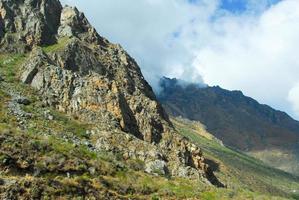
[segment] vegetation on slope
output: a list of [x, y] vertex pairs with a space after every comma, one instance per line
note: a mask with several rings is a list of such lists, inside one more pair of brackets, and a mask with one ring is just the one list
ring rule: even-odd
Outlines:
[[200, 146], [203, 151], [208, 163], [215, 168], [218, 172], [217, 174], [222, 182], [226, 183], [228, 187], [237, 189], [240, 188], [245, 188], [249, 190], [264, 193], [269, 193], [279, 195], [289, 195], [299, 199], [298, 191], [299, 185], [299, 178], [295, 176], [279, 170], [272, 168], [260, 161], [243, 153], [224, 146], [218, 140], [206, 138], [208, 134], [204, 127], [200, 128], [197, 127], [201, 124], [180, 118], [173, 118], [172, 121], [181, 134], [188, 138]]
[[[272, 191], [260, 190], [256, 194], [251, 188], [235, 187], [234, 183], [228, 184], [228, 188], [218, 188], [196, 180], [189, 180], [181, 178], [173, 178], [153, 176], [147, 174], [141, 170], [144, 163], [139, 160], [126, 160], [120, 155], [109, 152], [100, 152], [90, 147], [90, 134], [88, 130], [90, 125], [82, 123], [71, 117], [44, 106], [36, 92], [31, 88], [17, 81], [18, 69], [27, 55], [7, 55], [0, 55], [0, 75], [4, 80], [0, 80], [0, 199], [14, 199], [18, 197], [26, 199], [79, 199], [83, 197], [87, 198], [102, 199], [183, 199], [189, 198], [200, 199], [253, 199], [257, 198], [270, 199]], [[29, 102], [20, 104], [16, 101], [15, 97], [24, 96]], [[286, 192], [273, 190], [273, 194], [280, 196], [289, 197]], [[230, 174], [224, 171], [222, 177], [230, 175], [232, 180], [238, 179], [237, 174]], [[290, 180], [286, 178], [285, 183]], [[279, 197], [272, 199], [283, 199]]]

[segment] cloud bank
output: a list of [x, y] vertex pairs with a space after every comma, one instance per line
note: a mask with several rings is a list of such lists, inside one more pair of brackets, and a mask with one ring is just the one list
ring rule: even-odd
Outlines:
[[246, 13], [242, 15], [225, 15], [219, 18], [215, 21], [208, 28], [211, 32], [204, 45], [198, 48], [197, 57], [192, 64], [202, 75], [204, 80], [209, 84], [218, 84], [229, 89], [241, 89], [244, 93], [253, 97], [264, 103], [270, 104], [276, 108], [287, 111], [297, 117], [299, 112], [291, 107], [299, 107], [299, 97], [299, 90], [294, 89], [299, 79], [299, 58], [298, 54], [299, 48], [299, 1], [293, 0], [285, 0], [267, 9], [260, 15], [253, 15]]
[[[130, 0], [91, 0], [87, 2], [82, 0], [63, 0], [64, 3], [75, 5], [86, 14], [99, 33], [114, 42], [119, 43], [137, 60], [146, 78], [157, 89], [158, 79], [163, 76], [175, 77], [192, 82], [204, 82], [210, 85], [219, 85], [225, 88], [242, 90], [245, 94], [254, 98], [275, 108], [286, 111], [293, 116], [299, 118], [299, 10], [299, 0], [291, 0], [277, 1], [271, 0], [163, 0], [140, 0], [136, 1]], [[236, 1], [240, 4], [232, 4]]]

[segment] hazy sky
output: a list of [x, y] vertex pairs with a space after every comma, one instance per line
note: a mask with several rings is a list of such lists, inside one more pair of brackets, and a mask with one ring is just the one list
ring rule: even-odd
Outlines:
[[101, 35], [116, 43], [120, 43], [138, 62], [146, 78], [154, 88], [157, 88], [157, 80], [162, 76], [174, 77], [193, 82], [204, 82], [210, 85], [219, 85], [224, 88], [234, 90], [242, 90], [244, 94], [252, 97], [263, 103], [284, 111], [299, 119], [299, 0], [166, 0], [63, 0], [64, 3], [77, 6], [85, 14]]

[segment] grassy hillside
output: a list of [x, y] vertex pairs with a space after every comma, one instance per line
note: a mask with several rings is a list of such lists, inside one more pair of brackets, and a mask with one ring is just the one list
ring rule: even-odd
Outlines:
[[217, 176], [229, 187], [235, 188], [237, 190], [241, 188], [263, 193], [265, 192], [279, 195], [286, 194], [290, 194], [295, 198], [299, 198], [299, 178], [284, 172], [270, 167], [265, 164], [264, 163], [245, 154], [221, 145], [223, 144], [209, 134], [201, 124], [180, 118], [173, 118], [172, 121], [181, 134], [193, 141], [201, 147], [208, 162], [218, 171]]
[[[172, 178], [149, 175], [142, 171], [144, 163], [139, 160], [125, 160], [122, 156], [108, 152], [100, 152], [90, 147], [91, 139], [88, 133], [89, 124], [84, 124], [70, 116], [63, 114], [43, 105], [36, 91], [26, 85], [19, 83], [17, 79], [18, 69], [26, 58], [26, 55], [7, 55], [0, 55], [0, 187], [0, 199], [49, 199], [82, 199], [83, 197], [91, 199], [199, 199], [205, 200], [222, 199], [276, 199], [291, 198], [290, 191], [299, 186], [298, 180], [280, 172], [271, 169], [244, 155], [221, 146], [211, 138], [207, 139], [198, 135], [188, 124], [175, 123], [182, 134], [197, 142], [203, 148], [211, 163], [220, 163], [218, 176], [227, 184], [228, 188], [217, 188], [201, 181], [178, 178]], [[270, 183], [270, 175], [273, 175], [274, 187]], [[251, 171], [256, 169], [258, 173]], [[251, 188], [248, 184], [254, 184]]]

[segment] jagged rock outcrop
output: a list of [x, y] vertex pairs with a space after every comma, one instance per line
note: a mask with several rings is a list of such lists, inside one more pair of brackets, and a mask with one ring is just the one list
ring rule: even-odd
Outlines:
[[2, 0], [0, 3], [0, 26], [0, 38], [2, 39], [1, 44], [0, 50], [4, 51], [15, 52], [23, 52], [30, 49], [35, 45], [44, 45], [53, 44], [55, 41], [55, 37], [60, 21], [60, 16], [62, 7], [59, 1], [55, 0], [19, 0], [15, 1], [7, 0]]
[[81, 41], [98, 44], [105, 46], [108, 42], [107, 40], [99, 36], [95, 29], [90, 24], [86, 18], [85, 18], [84, 14], [78, 11], [77, 8], [74, 8], [67, 6], [62, 10], [61, 16], [60, 25], [58, 32], [59, 37], [71, 37], [73, 36], [80, 37]]
[[[213, 178], [199, 148], [177, 134], [173, 128], [168, 118], [155, 96], [151, 88], [144, 78], [137, 63], [118, 45], [113, 44], [97, 34], [95, 30], [89, 23], [85, 16], [76, 9], [67, 6], [62, 8], [58, 0], [43, 0], [39, 1], [29, 0], [10, 1], [0, 0], [0, 23], [3, 23], [0, 50], [10, 52], [29, 52], [30, 56], [25, 64], [20, 67], [20, 79], [38, 90], [45, 105], [50, 106], [74, 116], [83, 122], [94, 124], [94, 142], [97, 148], [121, 153], [125, 156], [138, 158], [150, 163], [150, 169], [156, 168], [165, 170], [165, 174], [180, 176], [196, 176], [200, 175], [207, 178]], [[40, 47], [51, 44], [55, 46], [46, 50]]]

